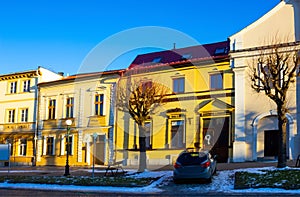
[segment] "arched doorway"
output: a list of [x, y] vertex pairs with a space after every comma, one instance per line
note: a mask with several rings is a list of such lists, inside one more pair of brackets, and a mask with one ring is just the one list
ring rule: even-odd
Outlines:
[[[252, 125], [253, 129], [252, 128], [253, 134], [252, 159], [255, 160], [262, 158], [268, 159], [276, 159], [278, 144], [278, 128], [277, 111], [273, 110], [262, 114], [256, 117], [253, 121]], [[294, 135], [293, 137], [294, 124], [293, 117], [289, 114], [285, 114], [288, 120], [287, 129], [287, 155], [289, 159], [295, 158], [293, 149], [294, 145]]]

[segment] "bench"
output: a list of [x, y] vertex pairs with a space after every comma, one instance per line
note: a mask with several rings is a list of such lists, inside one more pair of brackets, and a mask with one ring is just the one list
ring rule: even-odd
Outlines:
[[104, 176], [110, 175], [109, 174], [113, 176], [118, 174], [118, 172], [123, 173], [121, 174], [125, 174], [126, 170], [125, 172], [122, 166], [124, 161], [125, 160], [120, 160], [122, 161], [118, 161], [108, 165], [105, 172]]

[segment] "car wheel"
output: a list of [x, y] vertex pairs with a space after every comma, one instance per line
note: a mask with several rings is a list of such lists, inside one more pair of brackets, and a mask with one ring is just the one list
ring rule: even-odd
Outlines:
[[173, 179], [173, 181], [176, 185], [177, 184], [180, 182], [178, 179]]
[[216, 167], [213, 173], [213, 175], [216, 175], [217, 169]]
[[207, 181], [206, 179], [207, 183], [212, 183], [212, 177], [208, 178]]

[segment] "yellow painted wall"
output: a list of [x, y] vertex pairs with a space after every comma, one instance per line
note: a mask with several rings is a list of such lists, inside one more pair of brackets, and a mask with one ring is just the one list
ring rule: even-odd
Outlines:
[[[226, 96], [226, 93], [233, 93], [233, 76], [228, 60], [220, 63], [213, 63], [206, 65], [196, 65], [189, 67], [152, 72], [148, 71], [147, 73], [131, 75], [131, 80], [135, 82], [135, 79], [150, 80], [163, 84], [169, 88], [171, 94], [173, 82], [171, 78], [184, 76], [185, 80], [185, 93], [176, 94], [168, 96], [168, 98], [178, 98], [183, 100], [168, 102], [164, 103], [156, 112], [152, 117], [152, 127], [153, 139], [152, 150], [147, 151], [147, 158], [153, 163], [160, 162], [172, 164], [173, 161], [183, 149], [170, 149], [170, 131], [166, 134], [167, 126], [170, 130], [170, 120], [167, 116], [166, 111], [170, 109], [181, 108], [187, 111], [182, 113], [183, 117], [176, 120], [185, 119], [185, 133], [186, 143], [185, 148], [193, 148], [195, 140], [196, 132], [199, 131], [199, 115], [196, 109], [200, 103], [211, 98], [197, 99], [197, 96], [208, 96], [221, 95], [220, 100], [228, 104], [233, 106], [233, 97]], [[139, 154], [138, 150], [133, 150], [134, 144], [134, 132], [136, 132], [136, 143], [139, 148], [138, 139], [138, 128], [134, 121], [130, 117], [128, 113], [124, 119], [124, 112], [118, 110], [116, 133], [116, 150], [117, 148], [116, 160], [128, 159], [127, 165], [136, 165], [138, 161], [137, 159]], [[222, 72], [224, 77], [223, 82], [223, 90], [210, 91], [210, 73]], [[125, 137], [124, 133], [128, 133], [128, 140], [124, 142]], [[122, 78], [120, 83], [127, 83]], [[166, 141], [169, 143], [168, 147], [166, 147]], [[183, 99], [188, 97], [193, 99]], [[127, 147], [130, 151], [126, 150]]]

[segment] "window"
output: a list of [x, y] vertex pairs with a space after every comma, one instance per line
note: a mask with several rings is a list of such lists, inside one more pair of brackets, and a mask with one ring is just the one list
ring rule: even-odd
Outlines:
[[161, 57], [157, 57], [153, 59], [152, 62], [153, 63], [160, 63], [162, 58]]
[[146, 143], [146, 149], [152, 149], [151, 134], [151, 122], [145, 122], [145, 126], [146, 130], [145, 129]]
[[73, 113], [74, 103], [74, 99], [73, 97], [69, 97], [68, 99], [67, 97], [66, 104], [66, 118], [73, 118]]
[[73, 153], [72, 147], [74, 146], [72, 146], [73, 142], [73, 136], [69, 136], [68, 139], [66, 137], [65, 144], [65, 150], [67, 155], [67, 151], [69, 151], [69, 155], [72, 155]]
[[26, 156], [26, 151], [27, 143], [27, 139], [25, 138], [21, 139], [20, 138], [19, 145], [19, 155], [22, 156]]
[[23, 92], [30, 92], [30, 80], [26, 80], [24, 81], [23, 82]]
[[181, 59], [184, 60], [191, 59], [192, 58], [192, 54], [190, 53], [186, 53], [182, 55]]
[[94, 102], [95, 106], [95, 115], [100, 115], [102, 116], [103, 115], [103, 111], [104, 103], [103, 105], [104, 95], [102, 94], [99, 94], [95, 95], [95, 104]]
[[10, 93], [12, 94], [17, 93], [17, 81], [13, 81], [15, 82], [11, 82], [10, 85]]
[[210, 77], [210, 89], [212, 90], [223, 89], [223, 75], [222, 73], [219, 73], [215, 74], [211, 74]]
[[46, 140], [46, 155], [54, 155], [54, 137], [47, 137]]
[[24, 109], [21, 109], [21, 122], [28, 122], [28, 108]]
[[8, 123], [14, 123], [15, 121], [15, 111], [13, 108], [12, 110], [8, 110]]
[[171, 148], [184, 148], [184, 140], [185, 142], [184, 135], [184, 121], [182, 120], [174, 120], [176, 121], [171, 121]]
[[227, 52], [227, 47], [222, 47], [224, 48], [218, 48], [216, 49], [214, 54], [216, 55], [221, 54], [223, 54]]
[[69, 154], [72, 155], [73, 155], [73, 135], [69, 135], [69, 147], [67, 143], [67, 139], [66, 135], [62, 135], [61, 138], [60, 146], [61, 150], [59, 151], [61, 151], [61, 155], [65, 155], [67, 154], [68, 146], [69, 148]]
[[185, 80], [182, 76], [182, 78], [179, 78], [173, 79], [173, 92], [176, 93], [183, 93], [185, 88]]
[[55, 115], [56, 101], [55, 99], [51, 99], [50, 101], [49, 99], [48, 112], [48, 119], [55, 119]]

